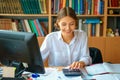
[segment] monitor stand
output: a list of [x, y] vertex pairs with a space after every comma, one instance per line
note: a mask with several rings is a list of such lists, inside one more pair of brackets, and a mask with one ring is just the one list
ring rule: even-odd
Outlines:
[[12, 61], [10, 65], [11, 66], [16, 68], [15, 73], [15, 77], [21, 77], [22, 75], [22, 73], [27, 69], [23, 66], [22, 62]]

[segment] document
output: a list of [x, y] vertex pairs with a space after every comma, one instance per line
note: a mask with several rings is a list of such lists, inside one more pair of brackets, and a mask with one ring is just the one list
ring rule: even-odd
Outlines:
[[99, 75], [93, 76], [93, 79], [100, 80], [120, 80], [117, 78], [112, 74], [105, 74], [103, 75]]
[[84, 80], [80, 77], [82, 76], [78, 76], [74, 77], [73, 76], [67, 77], [63, 74], [63, 72], [58, 70], [57, 68], [45, 68], [46, 73], [44, 74], [40, 74], [40, 77], [36, 79], [41, 80]]
[[91, 75], [96, 75], [109, 74], [120, 74], [120, 64], [113, 64], [105, 62], [104, 63], [96, 64], [88, 66], [85, 67], [85, 69], [87, 73], [87, 74], [93, 76]]

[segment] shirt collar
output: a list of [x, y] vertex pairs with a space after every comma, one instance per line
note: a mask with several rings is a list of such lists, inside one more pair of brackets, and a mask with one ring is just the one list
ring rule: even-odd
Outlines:
[[62, 31], [58, 31], [58, 40], [62, 39], [61, 32]]
[[[61, 31], [58, 31], [58, 40], [61, 40], [59, 39], [63, 40], [61, 35]], [[77, 35], [75, 30], [74, 33], [74, 42], [77, 38]]]

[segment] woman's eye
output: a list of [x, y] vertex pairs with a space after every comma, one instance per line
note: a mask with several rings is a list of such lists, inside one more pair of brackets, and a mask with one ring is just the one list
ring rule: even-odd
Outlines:
[[74, 23], [70, 23], [70, 25], [74, 25]]
[[74, 23], [70, 23], [70, 25], [74, 25]]
[[62, 23], [62, 26], [66, 26], [66, 23]]

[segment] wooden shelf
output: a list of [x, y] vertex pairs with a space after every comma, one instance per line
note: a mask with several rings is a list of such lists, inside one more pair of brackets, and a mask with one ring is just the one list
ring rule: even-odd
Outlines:
[[111, 17], [120, 17], [120, 14], [115, 14], [111, 15], [109, 14], [106, 16]]
[[38, 17], [49, 16], [48, 14], [0, 14], [0, 16], [8, 16], [21, 17], [25, 17], [23, 16], [28, 17]]
[[107, 7], [107, 9], [120, 9], [120, 7]]

